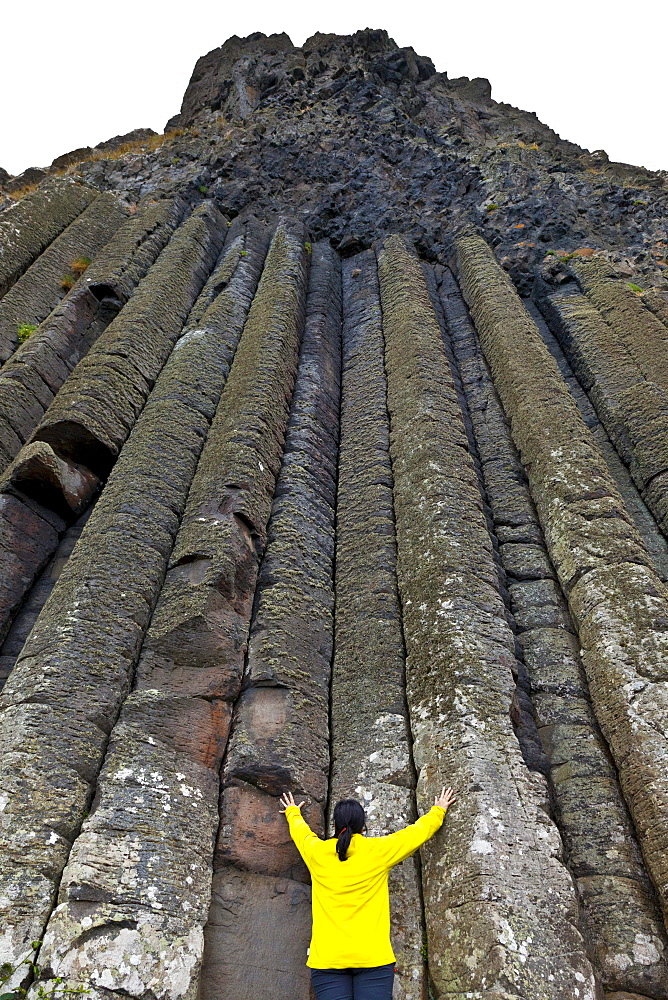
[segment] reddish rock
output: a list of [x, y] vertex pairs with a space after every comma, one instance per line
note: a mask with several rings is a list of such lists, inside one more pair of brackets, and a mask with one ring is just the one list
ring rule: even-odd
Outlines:
[[58, 516], [27, 499], [0, 493], [0, 638], [4, 638], [13, 618], [30, 586], [50, 557], [58, 542], [59, 533], [65, 528], [65, 523]]
[[56, 509], [65, 506], [65, 516], [78, 516], [84, 509], [101, 486], [101, 480], [86, 467], [75, 462], [60, 458], [46, 442], [37, 441], [26, 446], [7, 471], [5, 479], [6, 488], [12, 488], [19, 492], [24, 492], [42, 502], [44, 506]]
[[[240, 782], [224, 788], [221, 799], [221, 823], [217, 845], [215, 863], [217, 869], [228, 862], [243, 869], [269, 875], [276, 875], [304, 882], [310, 881], [307, 870], [291, 839], [285, 817], [279, 812], [277, 797], [259, 790], [254, 786]], [[322, 808], [316, 803], [308, 803], [303, 810], [303, 816], [315, 832], [322, 836], [324, 826]]]

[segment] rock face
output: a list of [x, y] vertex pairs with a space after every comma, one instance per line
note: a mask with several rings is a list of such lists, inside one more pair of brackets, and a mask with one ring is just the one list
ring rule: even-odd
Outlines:
[[[668, 1000], [668, 287], [666, 178], [566, 143], [533, 116], [493, 102], [487, 80], [453, 80], [379, 30], [347, 37], [317, 34], [297, 49], [286, 35], [233, 38], [198, 61], [182, 105], [163, 137], [143, 128], [0, 182], [0, 552], [0, 961], [18, 966], [9, 985], [84, 987], [95, 1000], [257, 1000], [309, 1000], [310, 879], [277, 808], [282, 790], [305, 799], [304, 814], [318, 835], [329, 836], [335, 801], [352, 794], [366, 806], [369, 835], [385, 835], [414, 820], [444, 783], [460, 795], [441, 832], [390, 875], [397, 1000]], [[38, 939], [41, 973], [33, 984], [20, 965]]]
[[[414, 775], [404, 686], [405, 656], [396, 570], [396, 542], [394, 519], [381, 301], [374, 253], [367, 251], [343, 261], [343, 332], [341, 430], [337, 509], [335, 650], [331, 690], [332, 760], [330, 806], [351, 794], [364, 803], [370, 832], [376, 836], [391, 833], [415, 819]], [[405, 1000], [421, 1000], [427, 990], [423, 952], [424, 927], [417, 863], [412, 857], [393, 870], [391, 877], [394, 947], [397, 958], [397, 996]]]

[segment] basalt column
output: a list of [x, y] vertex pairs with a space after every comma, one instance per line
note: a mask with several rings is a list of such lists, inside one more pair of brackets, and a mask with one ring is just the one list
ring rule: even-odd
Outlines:
[[622, 343], [587, 296], [575, 294], [540, 295], [541, 308], [558, 337], [581, 383], [590, 396], [598, 414], [622, 459], [627, 465], [640, 492], [657, 519], [664, 533], [668, 534], [668, 391], [656, 380], [656, 373], [645, 375], [626, 346]]
[[[0, 818], [0, 903], [2, 910], [0, 961], [16, 962], [29, 951], [30, 942], [41, 937], [70, 848], [91, 800], [109, 734], [128, 689], [133, 666], [158, 593], [208, 422], [212, 405], [196, 342], [186, 351], [176, 351], [153, 392], [151, 406], [146, 408], [75, 549], [39, 617], [4, 688], [0, 702], [0, 793], [4, 805]], [[194, 299], [199, 273], [203, 276], [222, 240], [223, 220], [214, 209], [200, 237], [197, 272], [181, 278]]]
[[[144, 685], [140, 668], [136, 686], [113, 729], [91, 812], [72, 850], [60, 884], [60, 902], [47, 927], [41, 957], [46, 975], [59, 974], [74, 983], [89, 982], [140, 996], [150, 989], [153, 996], [189, 996], [196, 981], [209, 896], [217, 783], [214, 772], [223, 747], [228, 713], [217, 701], [185, 696], [154, 680]], [[72, 559], [84, 555], [129, 582], [120, 596], [112, 592], [101, 624], [113, 635], [112, 658], [124, 638], [127, 647], [139, 642], [163, 580], [166, 563], [207, 430], [219, 401], [262, 268], [267, 239], [259, 226], [234, 227], [220, 261], [194, 307], [192, 317], [169, 360], [91, 518], [89, 527]], [[138, 628], [131, 634], [121, 612], [134, 613]]]
[[[112, 734], [95, 810], [83, 830], [61, 884], [61, 903], [45, 935], [42, 961], [54, 974], [137, 996], [188, 997], [195, 996], [211, 887], [213, 847], [218, 821], [218, 769], [227, 738], [232, 700], [238, 695], [256, 574], [283, 445], [303, 319], [306, 255], [300, 231], [279, 225], [189, 492], [187, 505], [137, 669], [136, 686]], [[216, 301], [180, 343], [199, 380], [216, 377], [219, 393], [252, 288], [247, 281], [262, 259], [253, 245], [235, 251], [244, 265], [238, 280], [219, 274], [223, 303], [218, 314]], [[172, 476], [170, 456], [184, 451], [184, 419], [176, 412], [163, 412], [155, 429], [169, 436], [169, 450], [154, 446], [155, 463], [165, 463], [159, 479]], [[181, 404], [184, 389], [175, 383], [163, 404], [167, 410]], [[148, 493], [152, 484], [132, 465]], [[114, 919], [119, 910], [132, 928]], [[142, 507], [156, 518], [146, 496]], [[148, 561], [136, 552], [137, 566]]]
[[10, 674], [32, 628], [81, 534], [92, 508], [88, 508], [80, 518], [66, 530], [52, 558], [34, 584], [14, 621], [0, 649], [0, 690]]
[[13, 354], [19, 344], [18, 330], [22, 324], [37, 325], [42, 322], [64, 297], [77, 279], [78, 269], [87, 267], [91, 260], [111, 238], [127, 216], [127, 210], [113, 194], [105, 193], [96, 198], [35, 262], [0, 301], [0, 359], [4, 361]]
[[290, 838], [285, 818], [278, 812], [278, 794], [289, 789], [308, 800], [303, 813], [314, 829], [322, 834], [329, 770], [329, 688], [332, 650], [334, 517], [339, 400], [341, 300], [339, 259], [327, 242], [313, 246], [303, 341], [282, 462], [268, 528], [267, 545], [259, 575], [242, 692], [235, 708], [233, 730], [223, 772], [220, 830], [216, 852], [212, 907], [206, 934], [207, 945], [201, 995], [208, 1000], [251, 1000], [260, 995], [278, 1000], [308, 1000], [309, 984], [305, 961], [310, 929], [310, 900], [306, 870]]
[[126, 306], [85, 357], [62, 388], [31, 439], [44, 450], [49, 448], [63, 460], [86, 465], [94, 474], [103, 478], [107, 474], [127, 437], [182, 329], [188, 314], [210, 271], [220, 249], [221, 216], [212, 202], [200, 205], [176, 232]]
[[620, 342], [634, 359], [644, 377], [657, 382], [664, 390], [668, 390], [668, 329], [653, 313], [646, 309], [641, 300], [624, 282], [615, 278], [606, 262], [600, 257], [571, 259], [568, 266], [583, 291], [593, 302]]
[[[399, 829], [416, 819], [413, 772], [404, 688], [404, 647], [396, 575], [396, 553], [381, 310], [375, 256], [370, 250], [343, 262], [344, 313], [341, 433], [337, 511], [335, 652], [332, 685], [332, 766], [329, 814], [338, 799], [352, 796], [364, 804], [370, 835], [384, 835]], [[392, 941], [397, 960], [395, 999], [419, 1000], [426, 995], [419, 862], [412, 857], [393, 869], [390, 878]]]
[[660, 293], [655, 290], [646, 290], [642, 296], [642, 303], [668, 328], [668, 302]]
[[0, 480], [0, 558], [3, 569], [0, 597], [0, 633], [3, 637], [30, 584], [53, 552], [59, 532], [82, 512], [101, 487], [147, 398], [220, 249], [224, 221], [214, 206], [204, 203], [179, 229], [127, 304], [56, 394], [32, 440], [23, 447]]
[[595, 443], [604, 459], [608, 469], [660, 578], [665, 582], [668, 578], [668, 542], [641, 496], [627, 467], [624, 463], [599, 418], [597, 412], [570, 364], [558, 340], [533, 302], [525, 299], [523, 303], [533, 320], [548, 351], [556, 363], [567, 389], [575, 402], [582, 419], [593, 435]]
[[540, 737], [551, 764], [551, 780], [557, 808], [557, 820], [580, 898], [583, 934], [604, 986], [610, 990], [629, 990], [656, 998], [668, 997], [668, 943], [661, 916], [609, 754], [593, 714], [580, 658], [580, 647], [547, 551], [524, 473], [474, 329], [452, 274], [446, 270], [440, 277], [440, 290], [449, 334], [460, 371], [480, 455], [483, 479], [497, 535], [518, 637], [529, 676]]
[[385, 338], [400, 589], [407, 651], [406, 684], [418, 778], [418, 800], [425, 806], [442, 784], [453, 784], [460, 797], [441, 830], [423, 849], [423, 878], [430, 972], [436, 996], [494, 998], [507, 995], [524, 1000], [560, 1000], [564, 997], [595, 998], [594, 978], [577, 925], [577, 905], [574, 885], [563, 863], [560, 837], [546, 810], [544, 778], [526, 768], [510, 717], [513, 695], [514, 637], [507, 623], [474, 464], [470, 455], [455, 387], [420, 265], [400, 237], [387, 237], [378, 257]]
[[98, 193], [88, 186], [65, 181], [44, 184], [2, 213], [0, 220], [0, 297], [5, 294], [30, 265], [69, 224], [97, 197]]
[[[0, 370], [0, 466], [6, 467], [32, 433], [56, 394], [79, 361], [116, 316], [167, 242], [183, 215], [184, 207], [179, 201], [163, 200], [146, 206], [123, 223], [66, 297], [16, 351]], [[76, 223], [82, 222], [88, 214], [88, 209]]]
[[655, 571], [606, 466], [534, 324], [487, 244], [474, 233], [464, 233], [457, 239], [457, 261], [463, 288], [525, 469], [548, 549], [578, 631], [584, 665], [597, 718], [615, 759], [622, 789], [634, 821], [646, 864], [666, 913], [668, 909], [668, 680], [666, 630], [668, 595]]

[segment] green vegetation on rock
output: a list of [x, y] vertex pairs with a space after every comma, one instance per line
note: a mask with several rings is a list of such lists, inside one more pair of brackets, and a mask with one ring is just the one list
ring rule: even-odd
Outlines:
[[[34, 980], [39, 979], [42, 971], [39, 965], [34, 960], [42, 943], [41, 939], [31, 942], [31, 955], [14, 965], [8, 962], [3, 963], [0, 967], [0, 990], [7, 986], [16, 975], [22, 966], [26, 966], [25, 981], [29, 977]], [[61, 977], [56, 977], [48, 981], [48, 986], [38, 985], [36, 992], [36, 1000], [51, 1000], [56, 997], [63, 997], [67, 995], [80, 995], [90, 993], [90, 989], [81, 984], [73, 987], [61, 985], [66, 981]], [[28, 991], [27, 987], [19, 985], [0, 993], [0, 1000], [24, 1000]]]
[[17, 333], [19, 343], [23, 343], [34, 333], [37, 328], [37, 324], [26, 323], [18, 324]]

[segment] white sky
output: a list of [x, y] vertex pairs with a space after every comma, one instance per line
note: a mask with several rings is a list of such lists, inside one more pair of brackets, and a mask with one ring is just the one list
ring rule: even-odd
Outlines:
[[15, 174], [32, 165], [44, 166], [61, 153], [145, 126], [161, 132], [167, 119], [179, 110], [182, 96], [197, 59], [233, 34], [286, 31], [297, 45], [317, 30], [347, 34], [364, 27], [384, 27], [399, 45], [409, 45], [451, 76], [485, 76], [491, 81], [493, 98], [535, 113], [561, 135], [591, 150], [604, 149], [612, 159], [668, 170], [668, 135], [666, 91], [668, 4], [661, 0], [539, 0], [429, 0], [401, 3], [343, 0], [324, 3], [289, 0], [200, 0], [176, 3], [166, 0], [87, 0], [72, 4], [43, 0], [13, 2], [5, 6], [0, 21], [3, 43], [0, 64], [0, 166]]

